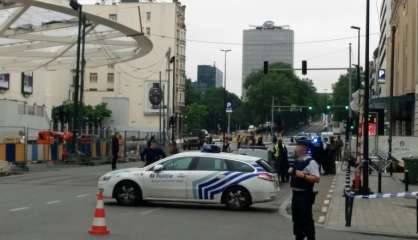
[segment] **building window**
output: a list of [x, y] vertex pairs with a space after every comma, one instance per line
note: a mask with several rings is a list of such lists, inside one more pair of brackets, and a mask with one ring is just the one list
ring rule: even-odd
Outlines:
[[109, 92], [113, 92], [115, 90], [112, 88], [108, 88], [107, 91]]
[[146, 16], [147, 21], [151, 21], [151, 12], [148, 12], [147, 11]]
[[90, 88], [89, 91], [92, 92], [97, 92], [99, 90], [96, 88]]
[[147, 35], [151, 35], [151, 28], [149, 27], [146, 28], [146, 33]]
[[114, 83], [115, 75], [114, 73], [108, 73], [107, 80], [108, 83], [113, 84]]
[[117, 14], [109, 14], [109, 19], [113, 21], [117, 22]]
[[98, 73], [90, 73], [90, 83], [97, 83], [98, 81]]

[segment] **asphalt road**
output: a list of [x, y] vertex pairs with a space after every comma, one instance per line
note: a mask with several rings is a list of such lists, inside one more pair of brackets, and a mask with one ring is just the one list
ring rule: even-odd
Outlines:
[[[108, 171], [109, 166], [98, 166], [94, 167], [61, 167], [45, 170], [41, 170], [23, 175], [0, 178], [0, 190], [1, 194], [0, 203], [0, 240], [67, 240], [100, 239], [121, 239], [125, 240], [134, 239], [161, 240], [165, 239], [184, 240], [198, 239], [205, 240], [231, 240], [275, 239], [288, 240], [292, 239], [292, 226], [290, 220], [280, 215], [278, 209], [282, 201], [288, 198], [288, 192], [284, 186], [277, 202], [256, 206], [247, 211], [241, 212], [229, 211], [220, 206], [210, 206], [154, 203], [136, 207], [120, 207], [112, 201], [106, 201], [107, 224], [112, 233], [106, 237], [90, 237], [87, 232], [91, 225], [96, 202], [95, 196], [97, 179], [102, 174]], [[323, 240], [331, 239], [348, 240], [354, 239], [359, 240], [388, 240], [392, 238], [377, 237], [339, 232], [318, 228], [318, 239]], [[133, 166], [136, 164], [126, 164], [119, 167]]]

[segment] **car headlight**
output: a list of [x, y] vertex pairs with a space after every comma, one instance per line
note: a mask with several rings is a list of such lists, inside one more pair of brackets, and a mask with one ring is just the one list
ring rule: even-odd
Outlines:
[[109, 181], [111, 178], [111, 176], [104, 176], [99, 180], [104, 181]]

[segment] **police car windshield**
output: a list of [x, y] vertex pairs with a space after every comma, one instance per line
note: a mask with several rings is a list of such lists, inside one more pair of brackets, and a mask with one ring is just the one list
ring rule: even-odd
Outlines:
[[258, 165], [260, 165], [266, 172], [273, 173], [275, 172], [274, 168], [270, 166], [271, 165], [264, 160], [260, 159], [261, 160], [256, 161]]

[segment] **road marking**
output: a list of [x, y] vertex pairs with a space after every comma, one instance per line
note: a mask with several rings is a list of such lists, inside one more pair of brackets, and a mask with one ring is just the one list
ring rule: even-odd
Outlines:
[[332, 196], [331, 194], [327, 194], [327, 196], [325, 196], [329, 199], [333, 197]]
[[9, 209], [10, 212], [16, 212], [30, 209], [30, 207], [21, 207], [19, 208]]
[[318, 219], [318, 223], [323, 224], [325, 221], [325, 216], [320, 216]]
[[334, 189], [335, 187], [335, 185], [331, 185], [331, 189]]
[[331, 189], [330, 188], [329, 193], [333, 193], [334, 191], [335, 190]]
[[50, 205], [59, 203], [62, 201], [58, 200], [54, 200], [54, 201], [45, 202], [46, 205]]
[[142, 215], [148, 215], [162, 208], [155, 208], [153, 209], [147, 210], [139, 213]]
[[76, 198], [83, 198], [88, 196], [91, 194], [79, 194], [81, 195], [77, 195]]
[[327, 207], [322, 207], [321, 210], [322, 213], [326, 213], [328, 209]]
[[330, 200], [325, 200], [324, 203], [325, 205], [329, 205], [330, 204]]

